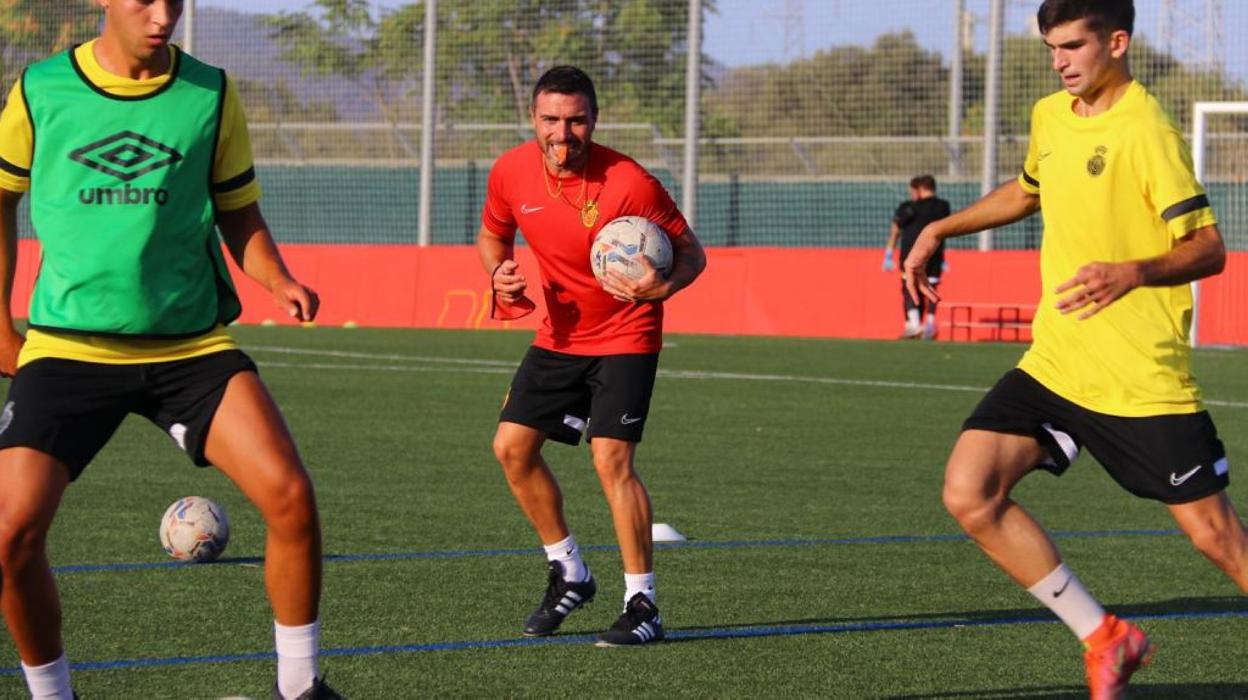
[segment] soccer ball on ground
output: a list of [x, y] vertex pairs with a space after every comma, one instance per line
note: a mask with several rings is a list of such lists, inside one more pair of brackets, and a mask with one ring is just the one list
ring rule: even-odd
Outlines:
[[617, 272], [631, 279], [639, 279], [645, 272], [645, 268], [639, 260], [643, 255], [663, 278], [671, 271], [673, 254], [670, 242], [664, 231], [656, 224], [642, 217], [634, 216], [625, 216], [613, 220], [607, 224], [596, 234], [591, 249], [590, 263], [595, 277], [601, 282], [608, 270]]
[[181, 561], [205, 562], [214, 560], [224, 551], [229, 539], [229, 523], [223, 510], [218, 504], [207, 498], [196, 496], [190, 496], [179, 499], [168, 507], [162, 519], [159, 531], [161, 545], [170, 556]]

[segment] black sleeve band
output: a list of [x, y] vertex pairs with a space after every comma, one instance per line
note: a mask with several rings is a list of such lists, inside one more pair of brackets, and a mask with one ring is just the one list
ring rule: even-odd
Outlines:
[[1206, 208], [1210, 206], [1207, 196], [1202, 194], [1175, 204], [1167, 208], [1162, 212], [1161, 217], [1164, 221], [1169, 221], [1175, 218], [1191, 212]]
[[214, 183], [212, 188], [215, 193], [221, 193], [230, 192], [239, 189], [255, 180], [255, 172], [253, 166], [242, 173], [225, 181], [218, 183]]
[[15, 176], [23, 178], [30, 178], [30, 170], [22, 168], [0, 157], [0, 169]]
[[1024, 171], [1022, 174], [1024, 181], [1033, 187], [1040, 188], [1040, 182], [1034, 178]]

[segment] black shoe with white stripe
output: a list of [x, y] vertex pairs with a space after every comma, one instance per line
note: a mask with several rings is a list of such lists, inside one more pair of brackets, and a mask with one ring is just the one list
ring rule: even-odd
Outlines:
[[597, 646], [604, 647], [640, 645], [663, 640], [665, 635], [657, 607], [644, 593], [637, 593], [628, 602], [624, 611], [613, 626], [598, 637]]
[[592, 601], [597, 589], [596, 583], [591, 575], [586, 581], [577, 583], [565, 581], [563, 577], [563, 565], [557, 561], [549, 561], [548, 566], [548, 586], [539, 607], [528, 617], [522, 634], [530, 637], [551, 635], [557, 630], [563, 621], [573, 610]]

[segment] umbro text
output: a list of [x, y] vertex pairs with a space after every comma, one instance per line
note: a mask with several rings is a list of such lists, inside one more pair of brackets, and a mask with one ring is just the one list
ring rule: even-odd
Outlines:
[[122, 187], [114, 188], [99, 187], [80, 189], [79, 194], [79, 199], [82, 204], [93, 205], [142, 205], [154, 203], [159, 206], [163, 206], [169, 201], [169, 191], [162, 188], [137, 188], [127, 184]]

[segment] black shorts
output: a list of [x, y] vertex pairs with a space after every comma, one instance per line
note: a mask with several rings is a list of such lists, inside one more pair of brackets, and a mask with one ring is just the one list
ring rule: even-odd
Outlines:
[[658, 354], [625, 354], [602, 356], [579, 356], [560, 353], [530, 346], [515, 375], [498, 420], [524, 425], [545, 432], [550, 439], [571, 445], [577, 445], [583, 432], [590, 439], [602, 436], [640, 443], [647, 416], [657, 370]]
[[11, 382], [7, 399], [0, 413], [0, 449], [19, 446], [32, 448], [54, 457], [68, 466], [72, 480], [77, 478], [130, 412], [144, 416], [161, 428], [198, 466], [209, 466], [203, 452], [208, 429], [230, 378], [240, 371], [256, 371], [256, 365], [241, 351], [229, 350], [183, 360], [127, 365], [104, 364], [61, 359], [38, 359], [20, 368]]
[[1224, 490], [1229, 482], [1229, 467], [1225, 451], [1208, 412], [1131, 418], [1108, 415], [1083, 408], [1055, 394], [1020, 369], [1012, 369], [999, 380], [964, 423], [963, 430], [974, 429], [1031, 436], [1037, 439], [1051, 457], [1037, 466], [1060, 476], [1070, 465], [1084, 446], [1120, 486], [1138, 496], [1171, 504], [1191, 502]]

